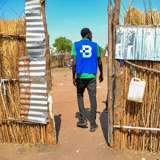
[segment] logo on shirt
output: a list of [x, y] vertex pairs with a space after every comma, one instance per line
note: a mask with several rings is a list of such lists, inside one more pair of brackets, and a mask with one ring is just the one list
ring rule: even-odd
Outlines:
[[91, 46], [87, 45], [82, 45], [82, 50], [81, 48], [80, 53], [82, 53], [82, 57], [85, 58], [90, 58], [92, 55], [92, 50]]

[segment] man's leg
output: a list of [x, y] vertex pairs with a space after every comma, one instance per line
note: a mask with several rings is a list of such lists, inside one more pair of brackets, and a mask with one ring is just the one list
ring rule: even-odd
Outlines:
[[84, 103], [83, 96], [85, 89], [86, 83], [85, 85], [85, 80], [81, 79], [78, 78], [77, 81], [77, 98], [79, 110], [79, 114], [78, 116], [79, 122], [77, 122], [77, 126], [81, 127], [85, 127], [87, 126], [87, 122], [85, 116], [85, 112]]
[[96, 118], [97, 103], [96, 96], [96, 78], [89, 80], [87, 87], [88, 92], [91, 106], [90, 122], [91, 127], [90, 130], [91, 131], [95, 131], [96, 127], [97, 129]]

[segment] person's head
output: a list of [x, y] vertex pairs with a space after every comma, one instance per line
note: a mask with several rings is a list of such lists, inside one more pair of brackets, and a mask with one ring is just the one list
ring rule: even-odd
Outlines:
[[81, 30], [81, 34], [82, 38], [89, 38], [87, 39], [92, 40], [92, 33], [90, 29], [88, 28], [84, 28]]

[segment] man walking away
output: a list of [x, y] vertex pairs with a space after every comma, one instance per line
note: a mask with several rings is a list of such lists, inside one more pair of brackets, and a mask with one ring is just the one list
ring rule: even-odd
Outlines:
[[96, 120], [96, 112], [97, 108], [96, 91], [96, 81], [97, 69], [99, 65], [100, 76], [99, 77], [99, 81], [102, 82], [103, 80], [103, 70], [102, 63], [100, 55], [100, 48], [97, 43], [93, 42], [92, 41], [92, 33], [89, 28], [83, 28], [81, 31], [82, 40], [79, 41], [74, 43], [72, 47], [72, 56], [74, 60], [73, 61], [72, 67], [73, 77], [73, 83], [77, 88], [77, 98], [79, 110], [79, 116], [77, 124], [78, 127], [86, 128], [87, 126], [87, 120], [85, 116], [85, 109], [84, 105], [83, 96], [85, 89], [87, 88], [89, 96], [91, 106], [90, 121], [90, 132], [94, 132], [98, 126], [97, 127]]

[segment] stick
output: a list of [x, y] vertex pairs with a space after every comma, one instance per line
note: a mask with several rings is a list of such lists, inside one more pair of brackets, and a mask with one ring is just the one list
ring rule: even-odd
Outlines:
[[[46, 76], [48, 88], [48, 93], [50, 93], [50, 91], [52, 88], [51, 73], [50, 55], [49, 46], [49, 38], [47, 28], [45, 9], [45, 0], [43, 0], [41, 1], [42, 11], [42, 16], [45, 30], [46, 46], [46, 50], [45, 54], [46, 60], [47, 67], [46, 65], [47, 70], [46, 73], [47, 71], [47, 76]], [[48, 121], [46, 130], [47, 134], [47, 143], [50, 144], [55, 144], [56, 142], [56, 140], [54, 139], [55, 135], [54, 137], [55, 133], [55, 128], [53, 128], [54, 124], [52, 123], [54, 123], [52, 119], [51, 118], [49, 111], [48, 114]]]

